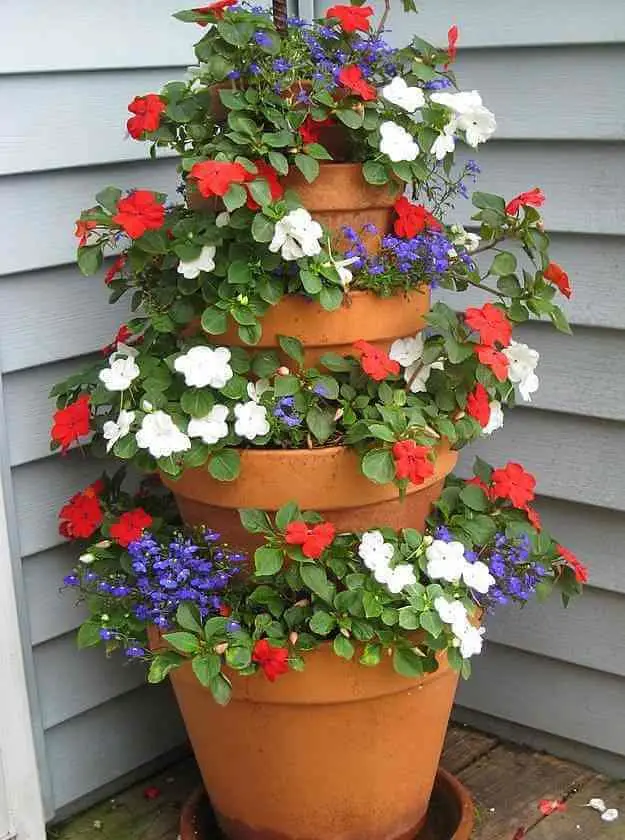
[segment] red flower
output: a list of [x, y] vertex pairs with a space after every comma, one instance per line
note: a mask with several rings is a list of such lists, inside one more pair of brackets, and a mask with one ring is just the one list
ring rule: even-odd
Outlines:
[[445, 66], [445, 70], [455, 61], [457, 54], [457, 45], [459, 34], [459, 30], [457, 25], [452, 25], [448, 31], [448, 45], [447, 52], [449, 60]]
[[522, 206], [528, 206], [539, 207], [543, 205], [546, 197], [540, 188], [533, 188], [535, 189], [521, 193], [509, 201], [505, 208], [506, 213], [513, 216], [516, 215]]
[[71, 444], [88, 434], [90, 429], [90, 413], [89, 396], [83, 394], [75, 401], [64, 408], [56, 411], [53, 416], [53, 424], [51, 432], [52, 440], [60, 444], [63, 451], [67, 450]]
[[340, 70], [338, 77], [339, 83], [343, 86], [359, 96], [365, 101], [374, 101], [377, 97], [376, 89], [367, 82], [363, 77], [361, 69], [356, 65], [347, 65]]
[[[199, 14], [212, 14], [214, 18], [220, 20], [223, 18], [225, 9], [236, 5], [237, 0], [217, 0], [217, 1], [206, 6], [193, 9], [193, 11]], [[199, 25], [205, 27], [208, 23], [208, 21], [204, 22], [197, 21]]]
[[89, 538], [102, 523], [103, 513], [96, 493], [91, 485], [86, 490], [72, 496], [68, 502], [61, 509], [59, 513], [59, 533], [63, 536], [70, 539]]
[[110, 534], [121, 546], [126, 547], [132, 542], [140, 538], [142, 532], [152, 524], [153, 518], [142, 508], [137, 508], [121, 515], [117, 523], [113, 524], [110, 529]]
[[582, 584], [586, 584], [589, 579], [589, 575], [587, 567], [581, 563], [573, 552], [559, 544], [558, 543], [556, 547], [560, 555], [568, 566], [573, 570], [576, 581]]
[[311, 528], [303, 521], [294, 521], [288, 525], [285, 531], [285, 540], [288, 545], [298, 545], [302, 546], [302, 551], [305, 556], [312, 559], [318, 559], [326, 548], [333, 542], [336, 532], [335, 527], [330, 523], [322, 523], [315, 525]]
[[126, 261], [126, 256], [121, 254], [114, 262], [107, 272], [106, 272], [104, 280], [106, 285], [110, 285], [115, 277], [117, 273], [121, 271], [124, 266]]
[[[262, 160], [256, 160], [255, 163], [257, 170], [257, 174], [247, 173], [249, 182], [258, 179], [264, 179], [267, 183], [269, 187], [272, 201], [275, 201], [281, 198], [284, 192], [284, 188], [279, 180], [277, 172], [269, 164]], [[247, 207], [252, 210], [256, 210], [260, 209], [260, 205], [256, 202], [250, 192], [247, 201]]]
[[154, 132], [159, 128], [160, 124], [161, 114], [165, 111], [166, 106], [161, 97], [155, 94], [148, 94], [143, 97], [135, 97], [132, 102], [128, 105], [128, 110], [135, 115], [127, 121], [127, 128], [129, 135], [135, 139], [140, 139], [145, 132]]
[[218, 614], [222, 617], [229, 617], [232, 613], [232, 609], [229, 605], [223, 604], [221, 604], [218, 610]]
[[549, 282], [553, 283], [565, 297], [570, 298], [572, 293], [568, 275], [558, 263], [550, 262], [544, 272], [544, 278]]
[[332, 118], [327, 118], [323, 120], [317, 121], [313, 119], [312, 115], [308, 114], [298, 130], [303, 142], [306, 144], [315, 143], [319, 141], [321, 134], [321, 129], [325, 127], [330, 127], [336, 124]]
[[507, 358], [504, 353], [491, 346], [481, 344], [476, 346], [476, 353], [480, 363], [488, 367], [499, 381], [503, 381], [507, 378], [509, 363]]
[[118, 343], [127, 343], [129, 339], [133, 337], [133, 334], [126, 324], [122, 324], [119, 328], [112, 342], [108, 345], [102, 348], [102, 354], [107, 356], [116, 350]]
[[403, 196], [395, 202], [394, 209], [398, 216], [394, 223], [394, 230], [397, 235], [406, 238], [411, 239], [420, 234], [426, 229], [433, 230], [441, 230], [442, 226], [438, 221], [424, 206], [412, 204], [405, 196]]
[[499, 343], [504, 346], [508, 346], [510, 342], [512, 333], [512, 327], [506, 315], [501, 309], [490, 303], [486, 303], [482, 308], [468, 308], [465, 313], [465, 323], [479, 334], [481, 343], [490, 346]]
[[196, 180], [198, 189], [201, 195], [206, 198], [213, 196], [223, 197], [233, 183], [243, 183], [248, 179], [250, 174], [241, 164], [219, 161], [205, 161], [193, 165], [190, 172], [190, 177]]
[[421, 484], [434, 473], [434, 467], [429, 457], [431, 449], [425, 446], [420, 446], [411, 440], [397, 441], [393, 446], [392, 452], [395, 463], [396, 475], [399, 479], [407, 479], [415, 485]]
[[490, 417], [490, 399], [488, 393], [482, 384], [478, 383], [473, 391], [468, 395], [466, 407], [467, 413], [478, 422], [483, 428], [488, 424]]
[[269, 681], [274, 682], [277, 677], [288, 672], [288, 653], [287, 648], [275, 647], [269, 643], [267, 639], [263, 639], [255, 642], [252, 654], [252, 661], [256, 662], [261, 668]]
[[373, 345], [363, 340], [358, 340], [353, 346], [362, 353], [360, 361], [363, 371], [376, 381], [381, 381], [385, 379], [391, 374], [398, 374], [400, 370], [400, 366], [398, 362], [391, 360], [387, 354]]
[[79, 240], [78, 246], [82, 247], [86, 245], [89, 232], [97, 227], [97, 222], [90, 220], [85, 221], [78, 219], [75, 224], [75, 235]]
[[160, 797], [162, 794], [161, 790], [155, 786], [151, 786], [146, 788], [143, 792], [143, 796], [148, 800], [154, 800]]
[[465, 482], [467, 485], [471, 485], [479, 487], [483, 491], [487, 498], [491, 499], [492, 490], [479, 476], [475, 476]]
[[370, 26], [369, 18], [374, 12], [373, 8], [369, 6], [362, 6], [358, 7], [343, 5], [336, 5], [326, 10], [326, 19], [331, 18], [338, 19], [344, 32], [349, 33], [357, 31], [368, 31]]
[[534, 490], [536, 485], [536, 481], [533, 475], [527, 472], [517, 463], [510, 462], [503, 468], [494, 470], [492, 474], [493, 498], [504, 498], [510, 500], [513, 506], [523, 510], [535, 497]]
[[112, 217], [112, 221], [119, 225], [133, 240], [142, 236], [146, 231], [159, 229], [163, 226], [165, 218], [165, 207], [158, 202], [154, 193], [146, 190], [136, 190], [126, 197], [118, 200], [117, 207], [117, 213]]
[[542, 528], [542, 523], [541, 518], [538, 512], [533, 508], [528, 505], [524, 508], [528, 520], [531, 525], [535, 528], [540, 531]]
[[537, 807], [544, 816], [548, 816], [556, 812], [565, 812], [567, 807], [564, 801], [557, 800], [541, 799]]

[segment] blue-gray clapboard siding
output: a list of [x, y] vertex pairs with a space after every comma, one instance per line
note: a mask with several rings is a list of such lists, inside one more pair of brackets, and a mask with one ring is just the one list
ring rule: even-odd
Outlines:
[[[545, 323], [525, 327], [525, 340], [540, 350], [542, 387], [531, 405], [514, 411], [503, 430], [476, 449], [492, 463], [516, 459], [537, 473], [541, 497], [538, 505], [548, 526], [590, 565], [591, 584], [584, 599], [564, 612], [556, 601], [544, 606], [532, 605], [523, 611], [507, 610], [489, 620], [487, 652], [475, 664], [474, 678], [459, 690], [459, 717], [624, 774], [625, 765], [622, 713], [625, 684], [625, 646], [623, 633], [625, 537], [625, 378], [625, 205], [622, 199], [625, 120], [622, 110], [625, 61], [625, 18], [620, 0], [604, 1], [597, 16], [582, 2], [527, 0], [520, 11], [484, 0], [422, 1], [422, 12], [410, 24], [412, 31], [443, 45], [450, 22], [460, 26], [460, 51], [456, 69], [464, 89], [478, 88], [497, 116], [500, 131], [478, 156], [483, 169], [479, 187], [508, 195], [540, 185], [549, 197], [543, 212], [553, 238], [553, 257], [568, 268], [576, 295], [565, 307], [575, 328], [574, 338], [557, 336]], [[480, 298], [468, 294], [457, 306], [473, 304]], [[398, 20], [400, 3], [393, 3], [391, 22]], [[318, 13], [332, 4], [316, 0]], [[613, 80], [620, 90], [611, 100]], [[467, 468], [471, 455], [462, 457]]]
[[[625, 654], [610, 638], [619, 638], [625, 527], [625, 492], [621, 475], [625, 382], [617, 358], [623, 354], [625, 322], [625, 177], [622, 165], [625, 24], [620, 0], [604, 0], [600, 16], [591, 12], [585, 0], [557, 0], [546, 9], [542, 0], [525, 0], [522, 15], [483, 0], [449, 0], [445, 5], [425, 0], [422, 14], [409, 24], [425, 36], [443, 43], [449, 23], [460, 24], [462, 49], [458, 69], [465, 87], [478, 87], [498, 115], [501, 131], [483, 153], [483, 186], [510, 193], [539, 184], [550, 194], [545, 216], [554, 234], [554, 254], [570, 270], [577, 294], [567, 309], [577, 328], [575, 338], [558, 340], [543, 324], [527, 328], [527, 340], [542, 351], [543, 388], [531, 407], [518, 410], [484, 452], [494, 461], [513, 457], [536, 469], [541, 479], [541, 509], [550, 525], [591, 564], [593, 585], [586, 600], [562, 616], [555, 602], [542, 613], [530, 607], [520, 618], [503, 616], [490, 624], [490, 648], [459, 697], [465, 709], [480, 712], [484, 722], [505, 720], [624, 756], [625, 743], [616, 736], [625, 672]], [[124, 138], [124, 106], [135, 93], [152, 91], [190, 64], [193, 29], [170, 20], [167, 13], [185, 5], [173, 0], [133, 0], [117, 10], [66, 0], [60, 14], [34, 0], [13, 4], [0, 33], [0, 107], [5, 118], [0, 145], [0, 204], [6, 211], [0, 271], [0, 367], [15, 531], [19, 541], [24, 595], [25, 643], [30, 646], [34, 727], [44, 733], [41, 769], [51, 793], [47, 804], [49, 816], [180, 744], [183, 736], [169, 692], [140, 687], [140, 672], [74, 649], [72, 633], [81, 618], [70, 597], [58, 594], [58, 582], [73, 558], [56, 533], [56, 511], [63, 501], [93, 477], [95, 467], [76, 453], [63, 460], [47, 456], [48, 385], [107, 342], [124, 316], [124, 306], [108, 307], [101, 281], [83, 279], [73, 266], [72, 222], [97, 190], [107, 183], [172, 190], [176, 182], [173, 161], [145, 162], [145, 147]], [[300, 0], [301, 14], [311, 14], [313, 0]]]

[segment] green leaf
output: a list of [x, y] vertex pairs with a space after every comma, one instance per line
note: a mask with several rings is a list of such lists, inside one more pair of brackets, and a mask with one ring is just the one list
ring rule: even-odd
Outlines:
[[176, 613], [176, 620], [177, 624], [184, 629], [192, 633], [203, 634], [203, 629], [199, 617], [199, 612], [196, 606], [192, 605], [187, 602], [183, 602], [178, 607]]
[[311, 295], [315, 295], [319, 293], [323, 286], [322, 280], [319, 275], [307, 270], [300, 270], [300, 278], [303, 286], [306, 292]]
[[273, 200], [269, 186], [267, 182], [263, 177], [249, 182], [248, 188], [255, 202], [261, 207], [271, 204]]
[[257, 322], [250, 325], [238, 325], [238, 333], [239, 337], [245, 344], [252, 345], [257, 344], [261, 337], [262, 333], [262, 328], [261, 323]]
[[227, 277], [229, 282], [234, 285], [246, 285], [250, 283], [252, 276], [251, 268], [249, 264], [246, 260], [234, 260], [228, 267]]
[[223, 449], [212, 456], [208, 467], [210, 475], [217, 480], [222, 481], [233, 481], [238, 477], [240, 469], [240, 457], [238, 451], [233, 449]]
[[475, 485], [466, 484], [460, 492], [460, 500], [468, 507], [472, 510], [482, 512], [488, 509], [489, 505], [487, 498], [481, 488]]
[[328, 369], [334, 372], [346, 372], [352, 370], [352, 363], [344, 357], [334, 353], [328, 353], [321, 356], [320, 361], [321, 364]]
[[445, 349], [448, 355], [449, 361], [453, 364], [459, 364], [473, 355], [475, 347], [475, 345], [471, 343], [461, 343], [455, 339], [452, 335], [448, 335], [445, 339]]
[[332, 615], [322, 610], [316, 610], [309, 621], [310, 630], [319, 635], [326, 636], [336, 627], [336, 618]]
[[369, 431], [375, 438], [383, 441], [392, 443], [396, 442], [396, 435], [389, 427], [382, 424], [373, 423], [369, 425]]
[[336, 286], [323, 286], [319, 295], [319, 301], [323, 309], [327, 311], [333, 311], [339, 308], [343, 302], [344, 292], [340, 286], [334, 285]]
[[227, 649], [225, 655], [226, 663], [232, 668], [238, 670], [242, 670], [248, 667], [251, 663], [251, 652], [249, 648], [241, 645], [235, 645]]
[[256, 549], [254, 556], [255, 564], [255, 573], [259, 576], [271, 576], [277, 573], [282, 567], [284, 559], [282, 551], [278, 549], [265, 546]]
[[476, 456], [473, 466], [473, 473], [478, 477], [486, 484], [490, 484], [493, 470], [492, 466], [490, 465], [482, 459]]
[[306, 423], [310, 431], [319, 443], [325, 443], [335, 430], [334, 411], [322, 408], [318, 405], [313, 405], [308, 411], [306, 415]]
[[370, 160], [365, 162], [363, 165], [363, 178], [369, 183], [373, 185], [383, 185], [388, 182], [389, 178], [387, 167], [382, 163]]
[[252, 533], [259, 533], [268, 534], [272, 533], [272, 528], [270, 519], [264, 511], [255, 509], [240, 509], [239, 514], [241, 523], [247, 532]]
[[103, 189], [96, 194], [96, 201], [106, 210], [111, 213], [117, 213], [117, 204], [122, 195], [122, 191], [120, 189], [110, 186]]
[[377, 595], [376, 596], [373, 592], [365, 591], [362, 597], [362, 603], [366, 618], [374, 618], [379, 617], [382, 613], [383, 607]]
[[477, 191], [472, 194], [472, 202], [475, 207], [482, 209], [492, 210], [504, 216], [505, 216], [505, 202], [503, 198], [499, 196], [478, 191]]
[[269, 163], [276, 171], [280, 175], [284, 176], [288, 174], [289, 170], [289, 164], [285, 155], [280, 152], [274, 151], [273, 150], [268, 152]]
[[279, 335], [278, 338], [279, 344], [281, 348], [286, 354], [297, 362], [300, 366], [304, 366], [304, 347], [301, 341], [294, 337]]
[[361, 463], [361, 468], [364, 475], [372, 481], [379, 484], [385, 484], [393, 481], [395, 474], [395, 464], [391, 452], [387, 449], [371, 449], [364, 456]]
[[101, 246], [99, 245], [79, 247], [77, 255], [77, 261], [79, 268], [83, 275], [88, 276], [94, 275], [99, 269], [103, 260]]
[[355, 110], [351, 108], [340, 108], [335, 113], [336, 117], [345, 125], [349, 128], [353, 129], [357, 129], [362, 127], [364, 119], [364, 114], [360, 111]]
[[82, 649], [94, 646], [101, 642], [100, 632], [101, 624], [99, 623], [87, 621], [80, 626], [77, 636], [77, 645], [79, 649]]
[[247, 190], [239, 184], [233, 183], [223, 197], [223, 201], [228, 211], [231, 212], [245, 205], [247, 201]]
[[224, 311], [211, 307], [207, 307], [203, 312], [201, 319], [201, 325], [203, 330], [207, 333], [213, 335], [223, 334], [227, 328], [227, 317]]
[[295, 164], [306, 180], [311, 183], [318, 177], [320, 169], [319, 164], [313, 157], [305, 154], [297, 153], [295, 156]]
[[191, 654], [196, 653], [199, 649], [199, 640], [194, 634], [187, 632], [174, 632], [163, 635], [163, 639], [176, 650], [185, 654]]
[[127, 460], [133, 458], [138, 451], [138, 447], [135, 436], [132, 434], [127, 434], [116, 442], [113, 448], [113, 452], [117, 458]]
[[325, 569], [315, 563], [304, 563], [299, 566], [300, 575], [305, 586], [324, 600], [331, 603], [333, 594], [333, 589], [329, 583]]
[[522, 296], [523, 290], [515, 274], [508, 275], [500, 276], [497, 281], [497, 288], [505, 295], [512, 298], [517, 298]]
[[205, 687], [209, 687], [212, 680], [220, 674], [221, 668], [221, 661], [219, 655], [212, 653], [194, 657], [192, 660], [192, 669], [199, 682]]
[[425, 631], [435, 638], [439, 636], [443, 630], [443, 625], [438, 613], [432, 610], [427, 610], [420, 615], [420, 625]]
[[416, 630], [419, 626], [419, 619], [413, 607], [408, 606], [399, 609], [398, 613], [399, 615], [399, 626], [407, 630]]
[[424, 671], [422, 658], [411, 649], [403, 648], [396, 648], [393, 655], [393, 665], [396, 672], [406, 677], [413, 678], [421, 676]]
[[234, 91], [226, 89], [222, 89], [218, 91], [221, 101], [226, 108], [230, 110], [247, 110], [248, 104], [243, 93], [239, 91]]
[[151, 662], [147, 677], [149, 684], [156, 684], [162, 682], [170, 672], [185, 662], [185, 659], [178, 654], [172, 651], [164, 651], [157, 654]]
[[252, 237], [256, 242], [263, 243], [271, 242], [274, 234], [274, 223], [261, 213], [257, 213], [254, 217], [251, 229]]
[[382, 645], [375, 643], [365, 645], [364, 650], [358, 662], [364, 666], [371, 667], [377, 666], [380, 663], [382, 654]]
[[324, 146], [318, 143], [313, 143], [305, 145], [305, 150], [306, 154], [318, 160], [332, 160], [332, 157]]
[[180, 405], [183, 411], [195, 418], [203, 418], [209, 413], [214, 404], [214, 397], [210, 391], [195, 388], [184, 391], [180, 399]]
[[287, 130], [283, 130], [275, 132], [267, 132], [262, 135], [262, 141], [268, 146], [275, 148], [279, 148], [292, 146], [294, 142], [294, 138], [293, 133]]
[[514, 274], [517, 267], [517, 259], [512, 253], [505, 251], [497, 254], [492, 263], [490, 269], [490, 273], [502, 276]]
[[204, 626], [204, 635], [206, 640], [210, 642], [215, 637], [223, 637], [226, 632], [226, 627], [227, 621], [225, 617], [217, 616], [213, 616], [207, 620]]
[[209, 686], [214, 699], [219, 705], [227, 705], [230, 699], [232, 692], [232, 686], [230, 680], [222, 674], [220, 673], [210, 681]]
[[573, 334], [567, 318], [561, 309], [557, 305], [553, 305], [552, 309], [549, 313], [549, 317], [556, 328], [561, 332], [568, 334]]
[[223, 20], [219, 20], [216, 25], [219, 35], [229, 44], [236, 47], [246, 47], [250, 40], [252, 33], [251, 28], [248, 24], [241, 22], [233, 23]]
[[269, 378], [274, 374], [280, 365], [280, 362], [274, 350], [266, 350], [258, 353], [254, 356], [252, 363], [252, 370], [259, 378]]
[[291, 396], [297, 393], [300, 389], [300, 380], [295, 376], [288, 374], [283, 376], [281, 375], [275, 378], [274, 383], [274, 392], [276, 397]]
[[340, 634], [333, 640], [333, 650], [336, 655], [347, 660], [351, 660], [354, 656], [355, 650], [354, 646], [350, 640]]
[[276, 526], [280, 531], [284, 531], [291, 522], [301, 518], [299, 508], [296, 502], [291, 501], [282, 506], [277, 512], [275, 519]]

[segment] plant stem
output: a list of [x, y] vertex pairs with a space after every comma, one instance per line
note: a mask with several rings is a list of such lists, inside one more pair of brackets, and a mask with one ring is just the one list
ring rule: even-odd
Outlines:
[[383, 31], [387, 21], [387, 19], [391, 10], [391, 0], [385, 0], [385, 8], [377, 29], [378, 36]]
[[273, 16], [273, 20], [277, 31], [283, 33], [287, 32], [287, 0], [272, 0]]

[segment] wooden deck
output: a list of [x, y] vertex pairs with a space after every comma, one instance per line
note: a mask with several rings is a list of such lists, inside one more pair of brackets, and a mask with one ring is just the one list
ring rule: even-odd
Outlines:
[[[467, 728], [455, 726], [449, 731], [443, 758], [444, 767], [457, 775], [472, 792], [476, 807], [476, 829], [471, 840], [616, 840], [625, 840], [625, 782], [612, 781], [586, 768], [545, 755], [523, 749]], [[192, 760], [187, 760], [87, 811], [67, 823], [49, 830], [49, 840], [176, 840], [180, 804], [198, 783], [197, 771]], [[602, 821], [599, 813], [584, 806], [592, 798], [603, 798], [608, 808], [618, 808], [620, 818], [610, 823]], [[565, 809], [545, 816], [538, 807], [541, 800], [555, 800], [565, 803]]]

